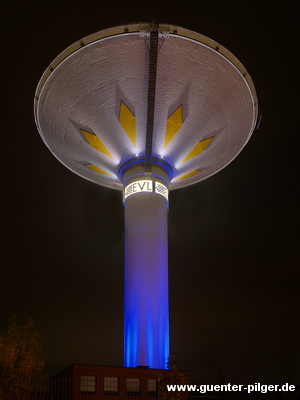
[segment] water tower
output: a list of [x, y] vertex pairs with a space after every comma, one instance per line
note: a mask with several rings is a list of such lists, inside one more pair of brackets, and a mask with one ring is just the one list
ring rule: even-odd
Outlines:
[[43, 141], [57, 159], [73, 172], [90, 181], [122, 192], [125, 211], [124, 359], [126, 367], [146, 366], [165, 369], [169, 351], [168, 255], [167, 228], [169, 191], [197, 183], [221, 170], [237, 156], [251, 136], [258, 118], [256, 93], [251, 78], [241, 63], [226, 49], [214, 41], [200, 34], [177, 26], [152, 22], [124, 25], [101, 31], [80, 40], [69, 47], [54, 60], [43, 74], [36, 91], [34, 109], [36, 124]]

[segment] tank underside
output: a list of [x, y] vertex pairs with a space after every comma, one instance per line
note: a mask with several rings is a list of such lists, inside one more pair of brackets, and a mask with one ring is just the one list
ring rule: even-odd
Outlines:
[[[134, 163], [164, 163], [170, 170], [170, 190], [196, 183], [214, 174], [233, 160], [249, 140], [257, 120], [257, 99], [251, 79], [242, 64], [227, 50], [217, 43], [197, 33], [175, 26], [162, 24], [153, 28], [151, 24], [132, 24], [102, 31], [81, 40], [68, 48], [53, 61], [41, 79], [35, 97], [35, 118], [41, 136], [52, 153], [66, 166], [77, 174], [100, 185], [122, 190], [122, 177], [124, 166]], [[156, 31], [156, 43], [151, 35]], [[154, 68], [148, 68], [152, 61]]]

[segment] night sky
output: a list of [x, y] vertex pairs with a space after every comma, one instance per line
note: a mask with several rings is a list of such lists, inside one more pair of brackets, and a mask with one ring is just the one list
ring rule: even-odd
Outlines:
[[178, 25], [196, 31], [213, 39], [229, 49], [246, 67], [256, 87], [262, 119], [260, 127], [240, 154], [230, 165], [214, 176], [193, 186], [171, 192], [169, 214], [169, 254], [171, 353], [176, 355], [179, 368], [189, 370], [196, 382], [201, 383], [201, 379], [215, 379], [217, 369], [230, 383], [285, 382], [300, 384], [300, 349], [299, 202], [299, 94], [296, 90], [299, 75], [296, 64], [299, 42], [297, 12], [282, 2], [270, 3], [272, 8], [260, 7], [261, 3], [205, 2], [128, 2], [124, 1], [69, 3], [63, 1], [23, 2], [11, 1], [5, 6], [1, 5], [2, 49], [1, 99], [2, 149], [2, 222], [0, 300], [0, 330], [5, 329], [10, 315], [15, 313], [21, 322], [24, 317], [31, 316], [44, 340], [48, 374], [53, 374], [73, 363], [84, 363], [106, 365], [123, 365], [123, 270], [124, 212], [121, 192], [97, 186], [72, 173], [53, 157], [38, 134], [33, 115], [33, 102], [35, 90], [41, 75], [55, 57], [68, 46], [83, 37], [106, 28], [132, 22], [147, 22], [156, 17], [161, 22]]

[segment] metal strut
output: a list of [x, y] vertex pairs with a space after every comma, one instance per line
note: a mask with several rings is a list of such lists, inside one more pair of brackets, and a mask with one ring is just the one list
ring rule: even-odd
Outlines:
[[151, 26], [150, 37], [149, 63], [148, 93], [147, 117], [146, 134], [145, 164], [146, 170], [149, 171], [151, 170], [152, 153], [153, 133], [154, 115], [155, 99], [156, 79], [157, 63], [158, 45], [159, 31], [157, 22], [152, 22]]

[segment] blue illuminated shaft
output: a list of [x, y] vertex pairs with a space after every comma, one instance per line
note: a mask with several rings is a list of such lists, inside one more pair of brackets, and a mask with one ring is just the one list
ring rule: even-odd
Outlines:
[[154, 368], [165, 369], [169, 351], [169, 310], [168, 287], [168, 234], [167, 224], [168, 214], [167, 201], [161, 194], [141, 192], [129, 196], [125, 203], [125, 260], [124, 343], [124, 362], [126, 367], [147, 366]]

